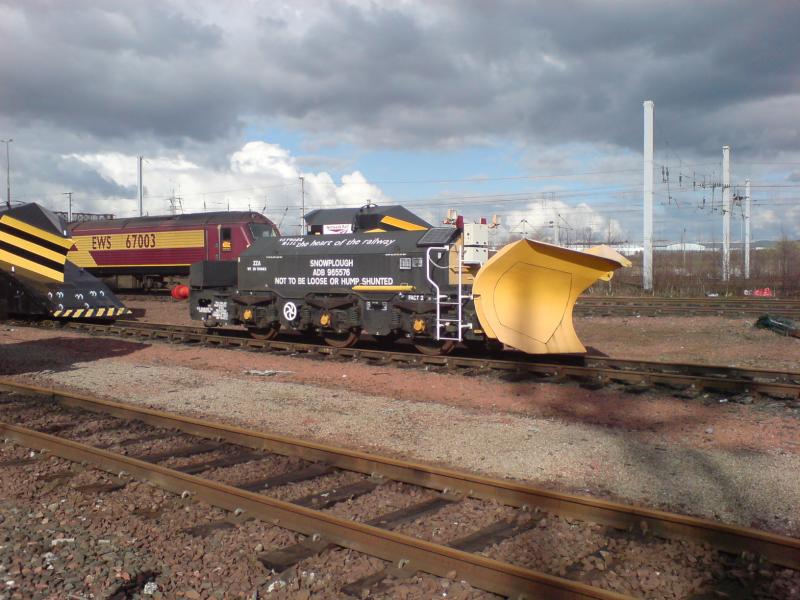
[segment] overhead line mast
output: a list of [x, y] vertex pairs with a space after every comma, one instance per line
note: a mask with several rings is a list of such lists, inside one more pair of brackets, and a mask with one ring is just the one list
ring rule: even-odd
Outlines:
[[751, 235], [751, 184], [750, 179], [745, 179], [745, 207], [744, 211], [745, 229], [744, 270], [744, 279], [750, 279], [750, 257]]
[[730, 146], [725, 145], [722, 149], [723, 155], [723, 184], [722, 188], [723, 200], [722, 210], [723, 212], [723, 227], [722, 240], [723, 244], [722, 261], [722, 280], [728, 282], [730, 277], [730, 226], [731, 204], [730, 169]]
[[643, 263], [642, 274], [644, 291], [653, 291], [653, 233], [654, 165], [654, 103], [651, 99], [643, 103], [644, 111], [644, 165], [643, 202], [644, 206], [643, 231]]
[[299, 179], [301, 188], [301, 205], [300, 226], [300, 230], [299, 234], [303, 236], [304, 230], [305, 201], [304, 182], [304, 177], [300, 175]]
[[10, 148], [9, 144], [13, 141], [12, 137], [4, 140], [0, 140], [0, 142], [5, 143], [6, 147], [7, 169], [7, 208], [11, 210], [11, 192], [10, 169]]
[[138, 159], [138, 183], [139, 205], [139, 216], [142, 217], [143, 215], [143, 176], [142, 172], [143, 166], [143, 156], [139, 154]]

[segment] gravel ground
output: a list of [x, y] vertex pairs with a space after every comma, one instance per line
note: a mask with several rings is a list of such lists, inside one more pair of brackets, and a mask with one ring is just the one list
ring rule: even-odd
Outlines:
[[[800, 493], [797, 409], [682, 400], [656, 394], [630, 395], [607, 389], [591, 391], [569, 385], [504, 383], [493, 379], [411, 371], [351, 363], [334, 363], [233, 351], [82, 337], [64, 332], [21, 329], [6, 332], [0, 344], [0, 372], [38, 383], [58, 385], [139, 404], [307, 438], [525, 480], [563, 490], [587, 493], [800, 535], [797, 504]], [[270, 377], [246, 375], [249, 369], [290, 371]]]
[[[342, 549], [325, 552], [296, 564], [279, 583], [255, 562], [259, 552], [297, 543], [299, 536], [259, 522], [245, 521], [200, 537], [187, 529], [225, 518], [225, 512], [162, 492], [146, 484], [130, 482], [123, 489], [104, 494], [80, 491], [80, 484], [114, 481], [112, 477], [93, 469], [42, 455], [33, 465], [0, 465], [5, 485], [0, 503], [0, 572], [8, 577], [0, 588], [0, 598], [46, 597], [115, 598], [127, 597], [198, 598], [252, 597], [251, 591], [279, 598], [342, 598], [341, 585], [382, 569], [383, 562]], [[702, 544], [663, 540], [636, 531], [624, 533], [596, 524], [536, 511], [525, 512], [492, 502], [465, 499], [396, 528], [401, 533], [445, 544], [499, 521], [534, 524], [528, 532], [481, 551], [487, 556], [637, 597], [655, 599], [698, 599], [702, 593], [768, 599], [800, 598], [800, 573], [777, 568], [746, 555], [735, 557], [723, 555]], [[14, 402], [16, 395], [0, 394], [0, 421], [21, 419], [38, 429], [73, 422], [68, 437], [92, 435], [99, 420], [90, 413], [56, 407], [38, 398], [26, 405]], [[392, 482], [356, 499], [336, 505], [330, 512], [361, 521], [431, 497], [434, 492]], [[374, 598], [487, 598], [492, 597], [456, 580], [417, 574], [408, 581], [389, 581], [382, 591], [370, 593]], [[359, 474], [341, 472], [271, 489], [268, 495], [286, 499], [321, 492], [364, 478]], [[168, 434], [150, 443], [150, 455], [197, 444], [198, 439], [138, 424], [138, 434]], [[37, 455], [8, 442], [0, 446], [0, 460]], [[226, 444], [220, 450], [192, 457], [195, 464], [224, 451], [233, 452], [236, 448]], [[116, 442], [132, 439], [127, 429], [116, 428]], [[51, 548], [66, 546], [65, 555], [44, 549]], [[129, 594], [115, 594], [130, 584]], [[147, 594], [141, 591], [146, 582], [152, 587]], [[187, 462], [188, 457], [161, 463]], [[16, 518], [26, 513], [30, 523]], [[3, 535], [5, 523], [15, 522]], [[55, 479], [68, 474], [67, 482]]]
[[[578, 336], [587, 347], [613, 357], [672, 362], [689, 362], [800, 371], [800, 339], [779, 336], [769, 331], [753, 328], [756, 318], [692, 317], [577, 317], [574, 321]], [[145, 314], [138, 320], [156, 323], [169, 323], [198, 326], [198, 322], [190, 320], [186, 301], [175, 301], [170, 298], [148, 299], [130, 295], [124, 299], [127, 306], [144, 310]]]

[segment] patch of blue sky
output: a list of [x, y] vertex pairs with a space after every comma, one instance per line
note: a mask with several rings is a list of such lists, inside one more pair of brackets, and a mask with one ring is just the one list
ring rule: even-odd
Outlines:
[[527, 181], [507, 178], [522, 176], [518, 164], [502, 151], [492, 147], [470, 147], [456, 150], [442, 151], [408, 150], [381, 150], [364, 152], [359, 156], [357, 167], [369, 181], [376, 183], [389, 195], [400, 201], [423, 198], [432, 198], [467, 193], [504, 193], [524, 190]]
[[262, 141], [266, 143], [279, 145], [293, 156], [297, 156], [301, 151], [304, 137], [301, 132], [284, 128], [255, 125], [250, 125], [245, 128], [243, 139], [244, 142]]
[[536, 156], [515, 144], [499, 141], [495, 143], [449, 150], [373, 150], [343, 143], [316, 143], [313, 136], [300, 131], [276, 127], [252, 126], [245, 132], [246, 141], [259, 140], [280, 145], [310, 170], [325, 170], [338, 182], [342, 176], [357, 170], [370, 182], [378, 186], [387, 196], [400, 203], [430, 200], [432, 204], [446, 206], [450, 198], [457, 207], [475, 206], [479, 210], [490, 208], [500, 212], [519, 208], [549, 192], [565, 195], [563, 200], [570, 204], [585, 202], [589, 204], [619, 201], [616, 190], [631, 183], [631, 173], [617, 180], [582, 175], [597, 170], [596, 164], [604, 158], [603, 151], [589, 144], [560, 149], [558, 154], [567, 157], [561, 164], [547, 164], [536, 160]]

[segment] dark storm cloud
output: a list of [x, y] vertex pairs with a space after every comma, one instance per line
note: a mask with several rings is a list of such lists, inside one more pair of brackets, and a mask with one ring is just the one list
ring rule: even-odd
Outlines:
[[[434, 16], [426, 19], [412, 11], [371, 5], [366, 9], [332, 5], [327, 15], [298, 35], [284, 23], [265, 23], [261, 43], [263, 54], [271, 59], [259, 78], [258, 111], [292, 118], [299, 126], [322, 130], [338, 127], [367, 145], [428, 146], [486, 138], [508, 137], [548, 143], [581, 142], [610, 143], [632, 148], [641, 146], [641, 100], [654, 98], [662, 130], [668, 132], [673, 146], [690, 150], [752, 139], [752, 132], [770, 123], [759, 102], [800, 92], [795, 60], [800, 54], [800, 7], [789, 3], [668, 3], [511, 3], [461, 2], [450, 5], [433, 4]], [[772, 140], [785, 150], [798, 150], [800, 139], [776, 134]], [[740, 144], [740, 150], [766, 149], [753, 143], [748, 147]]]
[[[137, 190], [136, 186], [123, 186], [101, 175], [80, 161], [70, 157], [61, 158], [53, 160], [51, 155], [41, 157], [40, 161], [35, 165], [39, 171], [53, 173], [68, 190], [80, 190], [81, 194], [96, 195], [104, 197], [117, 197], [130, 198], [135, 197]], [[26, 169], [28, 177], [34, 178], [35, 174]]]
[[426, 148], [503, 139], [532, 144], [597, 143], [638, 150], [641, 145], [641, 101], [654, 98], [660, 134], [675, 148], [696, 155], [730, 142], [739, 152], [766, 153], [800, 150], [797, 128], [782, 119], [796, 113], [800, 82], [795, 62], [800, 53], [800, 5], [788, 2], [538, 2], [474, 2], [351, 5], [337, 2], [218, 4], [69, 2], [9, 3], [3, 7], [0, 22], [0, 111], [5, 121], [21, 127], [50, 127], [127, 147], [130, 140], [147, 137], [158, 147], [229, 143], [250, 123], [282, 125], [371, 147]]
[[7, 4], [3, 9], [0, 67], [0, 105], [3, 115], [24, 124], [46, 122], [73, 131], [101, 137], [132, 137], [146, 132], [169, 142], [185, 137], [211, 140], [238, 125], [239, 114], [226, 101], [224, 69], [212, 74], [214, 68], [202, 59], [218, 47], [221, 33], [216, 26], [197, 22], [160, 3], [25, 2]]

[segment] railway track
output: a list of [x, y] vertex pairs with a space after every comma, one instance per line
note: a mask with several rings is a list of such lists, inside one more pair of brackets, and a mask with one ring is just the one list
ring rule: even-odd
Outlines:
[[552, 357], [535, 357], [513, 352], [505, 352], [488, 357], [471, 355], [425, 356], [412, 350], [387, 350], [367, 345], [362, 347], [338, 348], [292, 339], [260, 340], [250, 338], [245, 331], [125, 321], [118, 321], [112, 324], [99, 324], [79, 322], [60, 323], [44, 322], [45, 326], [62, 327], [95, 335], [110, 335], [133, 339], [272, 352], [302, 356], [357, 360], [382, 364], [445, 369], [464, 372], [493, 374], [519, 381], [526, 380], [548, 382], [575, 382], [588, 387], [600, 387], [613, 384], [638, 393], [650, 388], [660, 387], [688, 397], [703, 392], [748, 396], [752, 400], [762, 397], [800, 400], [800, 372], [745, 368], [698, 364], [619, 359], [597, 356], [565, 357], [557, 360]]
[[[386, 561], [384, 568], [348, 581], [339, 590], [340, 595], [361, 598], [384, 592], [391, 598], [391, 585], [418, 572], [466, 582], [479, 589], [512, 598], [623, 599], [642, 588], [642, 573], [674, 568], [701, 578], [700, 592], [729, 594], [738, 584], [737, 597], [758, 597], [784, 568], [800, 570], [800, 540], [749, 528], [537, 488], [533, 486], [280, 436], [0, 379], [0, 431], [6, 440], [117, 475], [123, 487], [130, 478], [152, 483], [166, 490], [231, 512], [231, 518], [192, 528], [200, 535], [211, 535], [219, 528], [236, 526], [251, 517], [302, 535], [294, 545], [265, 549], [258, 557], [276, 584], [308, 559], [341, 546]], [[404, 499], [360, 522], [335, 509], [389, 491]], [[241, 480], [225, 474], [244, 465], [255, 465], [259, 477]], [[23, 468], [31, 460], [23, 459], [1, 467]], [[737, 574], [757, 566], [754, 576], [746, 580]], [[552, 550], [539, 555], [529, 549], [553, 545]], [[101, 431], [83, 425], [103, 419]], [[302, 482], [301, 496], [285, 492]], [[800, 583], [800, 573], [793, 573], [787, 581]], [[168, 450], [153, 450], [159, 442], [167, 443]]]
[[[579, 316], [626, 316], [630, 315], [653, 316], [714, 316], [737, 317], [757, 317], [767, 313], [790, 318], [800, 319], [800, 299], [750, 298], [671, 298], [665, 297], [585, 295], [580, 297], [574, 309], [574, 313]], [[125, 292], [120, 295], [121, 300], [139, 301], [143, 298], [158, 301], [173, 301], [167, 290], [156, 292]]]
[[767, 314], [792, 318], [800, 318], [800, 299], [750, 298], [682, 298], [602, 296], [581, 296], [575, 307], [575, 314], [583, 316], [626, 316], [631, 315], [654, 316], [713, 316], [736, 317], [756, 317]]

